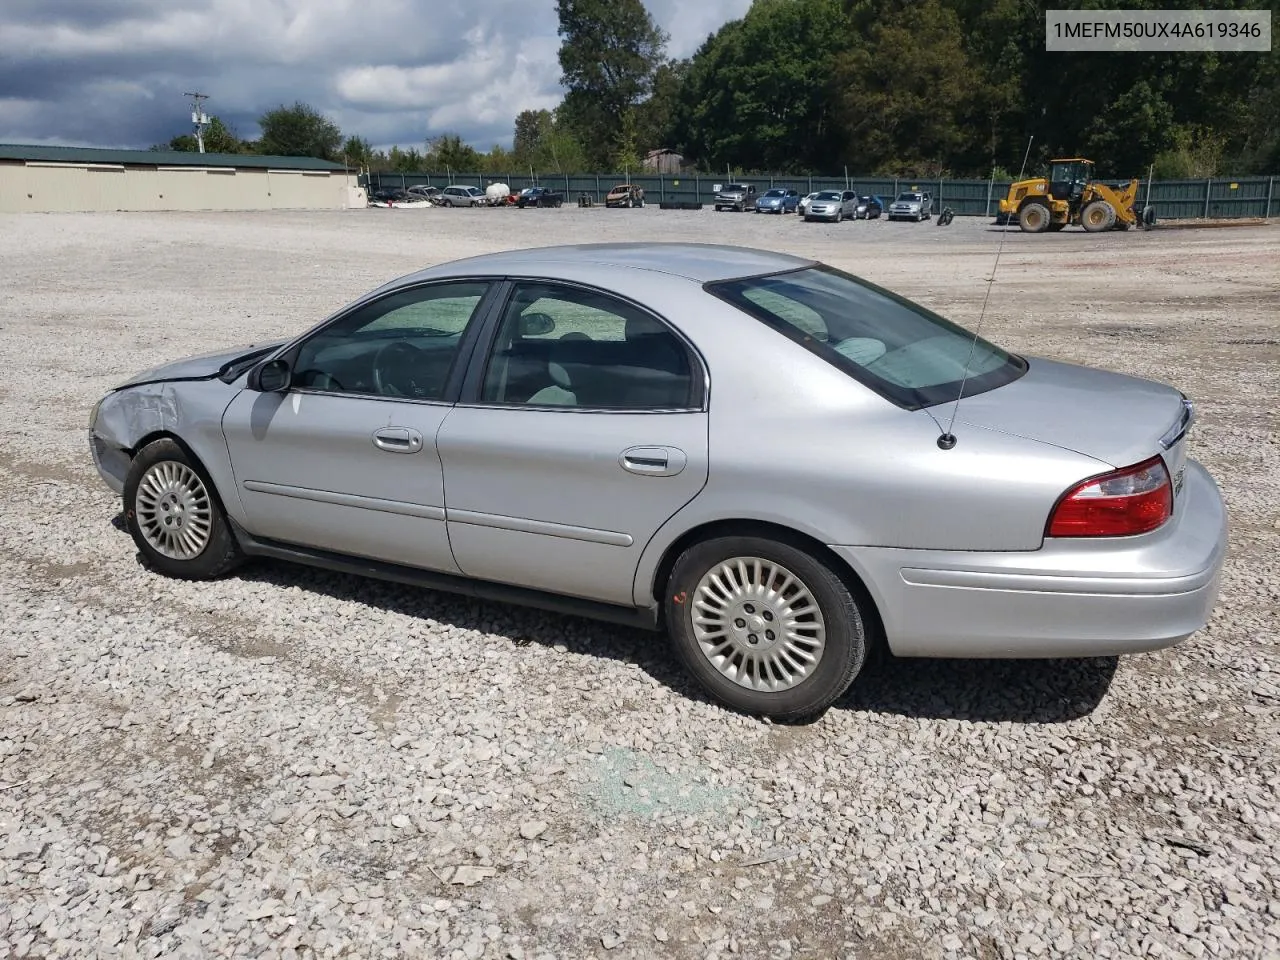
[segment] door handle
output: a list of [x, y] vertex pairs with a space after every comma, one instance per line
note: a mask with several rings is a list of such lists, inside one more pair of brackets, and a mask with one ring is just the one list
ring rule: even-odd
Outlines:
[[375, 431], [372, 438], [373, 444], [380, 449], [389, 452], [411, 454], [420, 451], [423, 446], [423, 438], [421, 433], [410, 428], [402, 427], [386, 427]]
[[687, 463], [687, 456], [683, 451], [673, 447], [637, 446], [625, 450], [620, 454], [619, 462], [623, 469], [638, 475], [663, 477], [676, 475], [684, 469]]

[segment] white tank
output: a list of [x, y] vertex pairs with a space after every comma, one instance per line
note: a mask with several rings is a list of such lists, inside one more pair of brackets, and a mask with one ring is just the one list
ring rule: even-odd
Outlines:
[[509, 185], [502, 183], [493, 183], [488, 186], [485, 192], [488, 203], [492, 205], [498, 204], [504, 201], [511, 193]]

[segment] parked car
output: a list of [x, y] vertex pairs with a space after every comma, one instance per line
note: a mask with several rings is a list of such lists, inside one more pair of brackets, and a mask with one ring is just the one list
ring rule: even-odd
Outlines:
[[887, 216], [889, 220], [910, 219], [918, 222], [931, 217], [932, 198], [930, 193], [906, 191], [900, 193], [894, 202], [890, 204]]
[[800, 215], [806, 215], [809, 207], [812, 202], [822, 191], [813, 191], [806, 195], [800, 200], [797, 208]]
[[407, 192], [411, 194], [433, 200], [439, 197], [441, 193], [441, 189], [437, 187], [428, 185], [414, 185], [407, 188]]
[[521, 208], [528, 207], [560, 207], [563, 203], [563, 194], [545, 187], [535, 186], [522, 190], [517, 200], [516, 205]]
[[[163, 575], [195, 581], [224, 575], [250, 557], [268, 557], [665, 630], [690, 673], [712, 694], [738, 710], [785, 719], [813, 715], [842, 695], [874, 649], [915, 657], [1087, 657], [1148, 651], [1178, 642], [1203, 626], [1215, 603], [1226, 542], [1226, 514], [1217, 484], [1186, 451], [1195, 409], [1177, 389], [1152, 381], [1047, 359], [1014, 355], [908, 300], [818, 261], [757, 250], [687, 243], [635, 243], [513, 250], [432, 266], [375, 289], [309, 329], [286, 339], [179, 360], [143, 372], [105, 394], [89, 413], [88, 450], [104, 483], [122, 497], [125, 522], [144, 563]], [[939, 431], [964, 387], [953, 437]]]
[[827, 190], [818, 192], [811, 202], [804, 216], [805, 221], [826, 220], [837, 223], [848, 217], [853, 217], [856, 204], [856, 194], [852, 191]]
[[854, 215], [856, 219], [875, 219], [880, 217], [883, 212], [883, 204], [879, 197], [868, 195], [857, 197]]
[[774, 188], [767, 191], [757, 199], [754, 208], [757, 213], [766, 213], [783, 214], [795, 212], [799, 207], [800, 198], [797, 190], [780, 188]]
[[737, 183], [725, 184], [714, 196], [714, 207], [717, 212], [727, 208], [740, 212], [755, 206], [757, 190], [755, 186]]
[[442, 190], [438, 198], [440, 205], [460, 207], [473, 207], [485, 205], [486, 199], [484, 192], [475, 186], [466, 186], [450, 185]]
[[417, 192], [410, 188], [385, 188], [377, 191], [369, 198], [368, 205], [372, 207], [403, 208], [417, 208], [428, 207], [432, 205], [432, 199]]
[[633, 184], [617, 184], [605, 195], [605, 207], [643, 208], [645, 204], [645, 194], [643, 189]]

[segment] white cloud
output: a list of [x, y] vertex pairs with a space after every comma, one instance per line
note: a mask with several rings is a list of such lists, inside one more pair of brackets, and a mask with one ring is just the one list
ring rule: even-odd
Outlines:
[[[421, 145], [429, 136], [454, 131], [480, 148], [510, 143], [514, 118], [523, 109], [552, 108], [561, 98], [554, 0], [197, 0], [1, 0], [0, 21], [0, 142], [51, 141], [147, 146], [188, 130], [185, 90], [199, 89], [212, 95], [205, 108], [229, 121], [245, 136], [256, 135], [256, 116], [276, 105], [302, 99], [332, 116], [345, 131], [379, 144]], [[645, 0], [657, 20], [671, 35], [670, 54], [687, 57], [721, 22], [744, 14], [751, 0], [705, 0], [695, 5], [669, 0]]]

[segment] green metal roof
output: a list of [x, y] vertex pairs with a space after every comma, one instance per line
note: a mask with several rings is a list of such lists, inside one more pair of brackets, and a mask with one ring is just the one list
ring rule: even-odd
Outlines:
[[327, 170], [340, 171], [346, 169], [342, 164], [308, 157], [269, 156], [249, 154], [227, 154], [168, 151], [106, 149], [89, 147], [0, 144], [0, 160], [55, 162], [179, 166], [263, 168], [305, 170]]

